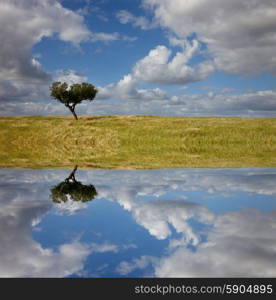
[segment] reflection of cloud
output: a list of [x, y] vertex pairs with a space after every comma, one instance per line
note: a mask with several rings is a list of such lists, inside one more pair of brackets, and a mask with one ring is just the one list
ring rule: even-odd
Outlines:
[[156, 27], [157, 24], [148, 20], [148, 19], [143, 16], [138, 16], [140, 17], [135, 16], [128, 11], [126, 10], [121, 10], [117, 12], [116, 16], [120, 23], [123, 24], [132, 23], [134, 27], [138, 27], [144, 30], [148, 30], [153, 28]]
[[[127, 275], [136, 270], [140, 270], [153, 266], [155, 275], [159, 277], [196, 277], [247, 276], [274, 277], [276, 273], [276, 240], [275, 235], [276, 221], [276, 211], [267, 213], [251, 210], [228, 212], [222, 215], [217, 215], [202, 205], [189, 202], [189, 195], [184, 193], [200, 191], [212, 197], [231, 192], [243, 192], [270, 196], [275, 194], [275, 169], [250, 169], [228, 170], [189, 170], [135, 171], [109, 171], [99, 170], [87, 171], [79, 170], [78, 177], [82, 182], [95, 184], [100, 198], [115, 202], [131, 213], [135, 221], [157, 239], [168, 239], [167, 253], [160, 258], [154, 258], [143, 253], [129, 261], [122, 261], [117, 268], [120, 275]], [[48, 190], [45, 194], [45, 187], [64, 179], [68, 171], [35, 171], [31, 170], [19, 171], [5, 170], [1, 179], [10, 184], [9, 189], [2, 185], [0, 191], [1, 202], [0, 217], [0, 276], [23, 276], [27, 274], [33, 276], [67, 276], [73, 273], [79, 273], [83, 268], [85, 259], [92, 253], [116, 252], [136, 246], [124, 245], [115, 245], [109, 242], [97, 244], [85, 244], [75, 241], [60, 246], [55, 249], [44, 248], [31, 238], [31, 225], [36, 226], [40, 220], [49, 210], [52, 204], [48, 198]], [[194, 226], [193, 219], [206, 226]], [[179, 196], [185, 198], [180, 200], [168, 200]], [[19, 181], [28, 183], [27, 188]], [[39, 183], [40, 189], [36, 188]]]
[[43, 247], [32, 239], [31, 231], [33, 222], [37, 223], [37, 220], [49, 210], [50, 206], [45, 203], [36, 204], [34, 200], [32, 204], [25, 204], [23, 198], [21, 204], [2, 205], [0, 215], [0, 277], [63, 277], [74, 273], [82, 269], [84, 261], [91, 251], [88, 246], [77, 241], [70, 243], [60, 245], [56, 251], [52, 249]]
[[[203, 191], [212, 197], [217, 193], [222, 194], [231, 191], [269, 195], [275, 194], [275, 170], [250, 170], [207, 170], [203, 171], [179, 170], [170, 171], [166, 170], [159, 172], [160, 176], [156, 176], [157, 172], [130, 172], [131, 176], [124, 173], [116, 174], [120, 181], [124, 182], [124, 186], [118, 186], [115, 177], [109, 178], [115, 185], [114, 189], [106, 186], [98, 188], [100, 196], [119, 203], [125, 209], [131, 212], [135, 221], [146, 229], [152, 235], [159, 239], [169, 239], [168, 256], [148, 260], [146, 256], [135, 258], [130, 262], [124, 261], [119, 264], [117, 271], [122, 275], [126, 275], [138, 269], [145, 269], [150, 265], [154, 266], [156, 277], [239, 277], [271, 277], [276, 275], [276, 245], [275, 231], [276, 225], [276, 212], [265, 213], [254, 210], [247, 210], [227, 213], [223, 215], [216, 215], [201, 205], [187, 202], [182, 200], [178, 201], [157, 199], [168, 191], [177, 189], [185, 191]], [[200, 233], [191, 225], [190, 220], [196, 220], [208, 226], [209, 230], [205, 235], [204, 240], [200, 238]], [[144, 200], [139, 197], [146, 195], [158, 198], [152, 201]], [[172, 238], [171, 228], [182, 235], [176, 239]], [[190, 244], [197, 246], [195, 251], [186, 247]]]
[[275, 277], [276, 273], [276, 240], [275, 236], [276, 220], [276, 211], [267, 214], [253, 210], [249, 211], [231, 212], [218, 217], [214, 223], [214, 229], [207, 235], [207, 242], [198, 246], [196, 252], [193, 252], [184, 247], [180, 247], [170, 255], [162, 258], [156, 266], [155, 275], [161, 277]]
[[133, 259], [131, 262], [128, 262], [124, 261], [119, 264], [116, 270], [120, 275], [127, 275], [136, 270], [139, 269], [143, 270], [144, 269], [150, 265], [155, 263], [157, 262], [157, 258], [150, 256], [141, 256], [141, 257]]
[[158, 201], [154, 201], [136, 204], [132, 209], [133, 216], [136, 222], [148, 230], [150, 234], [154, 236], [158, 239], [165, 239], [171, 235], [170, 225], [175, 229], [177, 233], [182, 233], [184, 240], [195, 245], [199, 243], [199, 236], [194, 231], [187, 221], [192, 218], [197, 218], [199, 221], [208, 223], [212, 222], [213, 214], [203, 207], [192, 203], [177, 201], [166, 201], [162, 200]]
[[[183, 192], [198, 191], [213, 193], [242, 192], [264, 195], [272, 195], [276, 194], [276, 184], [275, 186], [276, 174], [275, 169], [215, 169], [213, 170], [199, 169], [194, 170], [190, 169], [184, 169], [180, 170], [166, 170], [144, 171], [97, 171], [90, 174], [86, 173], [86, 178], [100, 187], [100, 185], [117, 184], [121, 187], [112, 191], [113, 198], [115, 194], [119, 198], [124, 198], [124, 194], [119, 197], [119, 193], [132, 193], [132, 197], [138, 195], [160, 195], [165, 194], [171, 190], [182, 190]], [[108, 190], [105, 188], [103, 194]], [[124, 184], [122, 188], [122, 181]]]
[[115, 253], [119, 251], [118, 246], [113, 244], [107, 243], [108, 242], [101, 244], [92, 243], [91, 246], [91, 250], [92, 248], [93, 252], [98, 253], [111, 252], [115, 252]]
[[[169, 254], [159, 259], [145, 257], [135, 258], [130, 262], [122, 261], [117, 268], [119, 274], [126, 275], [138, 269], [144, 269], [151, 264], [155, 269], [155, 276], [160, 277], [262, 277], [274, 277], [276, 273], [276, 240], [275, 236], [276, 222], [276, 211], [265, 213], [254, 210], [249, 210], [230, 212], [223, 215], [215, 215], [202, 206], [187, 202], [158, 200], [154, 201], [140, 201], [134, 198], [129, 198], [129, 205], [126, 207], [126, 199], [123, 200], [124, 208], [131, 211], [136, 222], [145, 228], [152, 235], [159, 239], [169, 238]], [[209, 226], [209, 232], [205, 231], [206, 242], [200, 239], [200, 233], [188, 222], [193, 219]], [[175, 239], [171, 237], [171, 227], [181, 234], [180, 238]], [[196, 251], [186, 248], [190, 244], [196, 246]]]
[[[151, 187], [131, 186], [117, 187], [113, 190], [103, 189], [102, 194], [106, 198], [117, 202], [125, 209], [131, 212], [135, 221], [146, 229], [152, 235], [159, 239], [169, 239], [169, 255], [157, 261], [157, 258], [148, 260], [146, 257], [134, 258], [132, 262], [122, 261], [117, 268], [119, 274], [126, 275], [138, 269], [145, 269], [150, 265], [154, 265], [156, 277], [216, 277], [227, 276], [231, 277], [240, 276], [259, 276], [264, 277], [275, 276], [275, 270], [276, 264], [270, 264], [271, 260], [276, 258], [276, 241], [274, 233], [276, 227], [275, 212], [267, 214], [256, 211], [245, 211], [228, 213], [224, 215], [217, 216], [201, 205], [185, 201], [161, 200], [149, 201], [140, 199], [138, 195], [145, 195], [150, 192], [162, 195], [164, 189], [180, 187], [194, 191], [199, 190], [204, 190], [208, 193], [222, 192], [226, 190], [242, 190], [246, 192], [253, 192], [263, 194], [274, 194], [274, 189], [270, 176], [257, 174], [235, 174], [223, 175], [218, 172], [211, 172], [211, 174], [191, 174], [190, 177], [182, 173], [183, 182], [174, 180], [170, 185], [169, 177], [165, 176], [167, 185], [158, 185], [158, 180], [144, 181], [148, 182], [154, 182]], [[207, 234], [205, 243], [200, 237], [200, 233], [190, 224], [189, 220], [195, 220], [207, 225], [211, 225], [211, 230]], [[172, 238], [171, 228], [182, 235], [177, 238]], [[186, 247], [190, 244], [196, 246], [195, 252]]]
[[[78, 179], [85, 184], [95, 184], [96, 188], [101, 190], [102, 196], [109, 191], [110, 196], [117, 194], [118, 198], [120, 193], [133, 193], [133, 195], [152, 195], [156, 197], [163, 195], [169, 190], [198, 191], [223, 192], [223, 193], [236, 191], [267, 195], [272, 195], [276, 194], [276, 188], [275, 183], [276, 177], [276, 173], [275, 169], [188, 169], [182, 169], [166, 170], [150, 170], [140, 171], [97, 170], [90, 171], [78, 170]], [[63, 180], [68, 175], [68, 171], [64, 170], [57, 170], [53, 171], [49, 170], [19, 170], [15, 171], [11, 169], [2, 169], [0, 172], [2, 182], [11, 183], [21, 182], [24, 183], [49, 183], [53, 184]]]
[[0, 277], [65, 277], [83, 270], [85, 259], [92, 253], [117, 252], [117, 246], [109, 243], [99, 244], [84, 244], [77, 240], [67, 243], [58, 246], [56, 250], [42, 247], [39, 243], [33, 240], [32, 235], [32, 229], [39, 224], [44, 215], [48, 213], [52, 206], [51, 202], [48, 198], [48, 188], [35, 186], [32, 184], [27, 185], [25, 184], [14, 183], [11, 185], [1, 185], [0, 220]]
[[80, 201], [75, 201], [71, 199], [69, 199], [65, 202], [55, 203], [55, 205], [57, 209], [57, 214], [60, 215], [73, 215], [87, 208], [88, 204]]
[[[147, 229], [150, 234], [158, 239], [166, 239], [172, 235], [172, 227], [176, 232], [181, 234], [180, 238], [170, 240], [169, 246], [172, 248], [186, 244], [198, 245], [200, 242], [200, 234], [195, 231], [189, 221], [190, 219], [194, 219], [204, 224], [213, 224], [215, 215], [204, 207], [200, 205], [181, 200], [177, 201], [168, 200], [150, 201], [142, 200], [141, 197], [146, 196], [156, 197], [157, 199], [161, 196], [172, 190], [193, 191], [202, 191], [213, 196], [217, 193], [227, 196], [224, 191], [240, 191], [268, 195], [275, 193], [275, 175], [268, 170], [262, 170], [263, 174], [258, 170], [230, 170], [222, 171], [218, 170], [208, 171], [172, 171], [165, 170], [158, 173], [157, 171], [148, 172], [121, 172], [120, 175], [114, 170], [114, 178], [111, 173], [109, 179], [113, 184], [117, 181], [116, 176], [121, 182], [125, 182], [123, 186], [117, 186], [114, 188], [98, 186], [99, 196], [117, 202], [126, 210], [131, 212], [135, 221], [140, 225]], [[106, 182], [108, 176], [103, 176]]]

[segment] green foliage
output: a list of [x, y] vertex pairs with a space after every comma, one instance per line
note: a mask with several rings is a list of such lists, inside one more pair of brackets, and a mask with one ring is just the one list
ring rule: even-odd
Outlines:
[[51, 197], [53, 201], [53, 202], [58, 203], [67, 202], [69, 198], [69, 196], [71, 200], [76, 201], [87, 202], [92, 200], [97, 196], [97, 192], [94, 186], [92, 185], [84, 185], [80, 182], [76, 181], [72, 182], [66, 181], [60, 183], [52, 188], [51, 191]]
[[57, 100], [65, 105], [71, 112], [77, 121], [79, 119], [78, 118], [75, 112], [75, 106], [80, 103], [84, 100], [87, 100], [92, 101], [95, 97], [98, 91], [97, 90], [92, 84], [86, 83], [84, 82], [80, 84], [74, 84], [69, 87], [67, 83], [65, 82], [54, 82], [50, 88], [51, 93], [51, 97]]
[[83, 82], [84, 83], [78, 84], [74, 84], [69, 87], [67, 83], [63, 82], [54, 82], [50, 88], [51, 93], [51, 97], [57, 100], [66, 105], [73, 104], [78, 104], [82, 102], [83, 100], [87, 100], [92, 101], [95, 97], [97, 93], [97, 89], [91, 84]]

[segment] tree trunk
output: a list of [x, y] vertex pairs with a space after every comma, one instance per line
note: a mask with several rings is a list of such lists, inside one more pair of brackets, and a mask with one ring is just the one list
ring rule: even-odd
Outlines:
[[78, 165], [76, 165], [74, 169], [71, 173], [65, 180], [65, 182], [67, 182], [68, 183], [71, 179], [73, 182], [77, 182], [75, 178], [75, 172], [77, 171]]
[[68, 106], [68, 107], [75, 118], [77, 121], [78, 119], [78, 118], [75, 112], [75, 109], [72, 107]]

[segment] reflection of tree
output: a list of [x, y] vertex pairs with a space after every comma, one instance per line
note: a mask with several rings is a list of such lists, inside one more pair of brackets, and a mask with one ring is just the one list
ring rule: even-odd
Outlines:
[[97, 196], [97, 192], [94, 186], [92, 185], [84, 185], [80, 182], [75, 179], [75, 172], [77, 171], [77, 167], [76, 165], [74, 169], [71, 173], [65, 180], [57, 185], [52, 187], [51, 190], [51, 197], [53, 201], [53, 202], [58, 203], [67, 202], [69, 199], [74, 201], [87, 202], [92, 200]]

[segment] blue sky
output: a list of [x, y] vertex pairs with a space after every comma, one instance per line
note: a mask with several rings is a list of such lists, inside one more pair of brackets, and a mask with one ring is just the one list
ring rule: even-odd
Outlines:
[[0, 97], [1, 115], [66, 115], [71, 113], [67, 109], [49, 97], [49, 85], [57, 79], [70, 83], [87, 81], [97, 86], [99, 93], [93, 103], [82, 104], [77, 107], [78, 114], [140, 114], [185, 116], [190, 115], [225, 115], [275, 117], [276, 107], [276, 5], [275, 1], [267, 0], [260, 2], [249, 0], [195, 0], [191, 1], [171, 0], [39, 0], [0, 0], [0, 36], [2, 43], [0, 50]]

